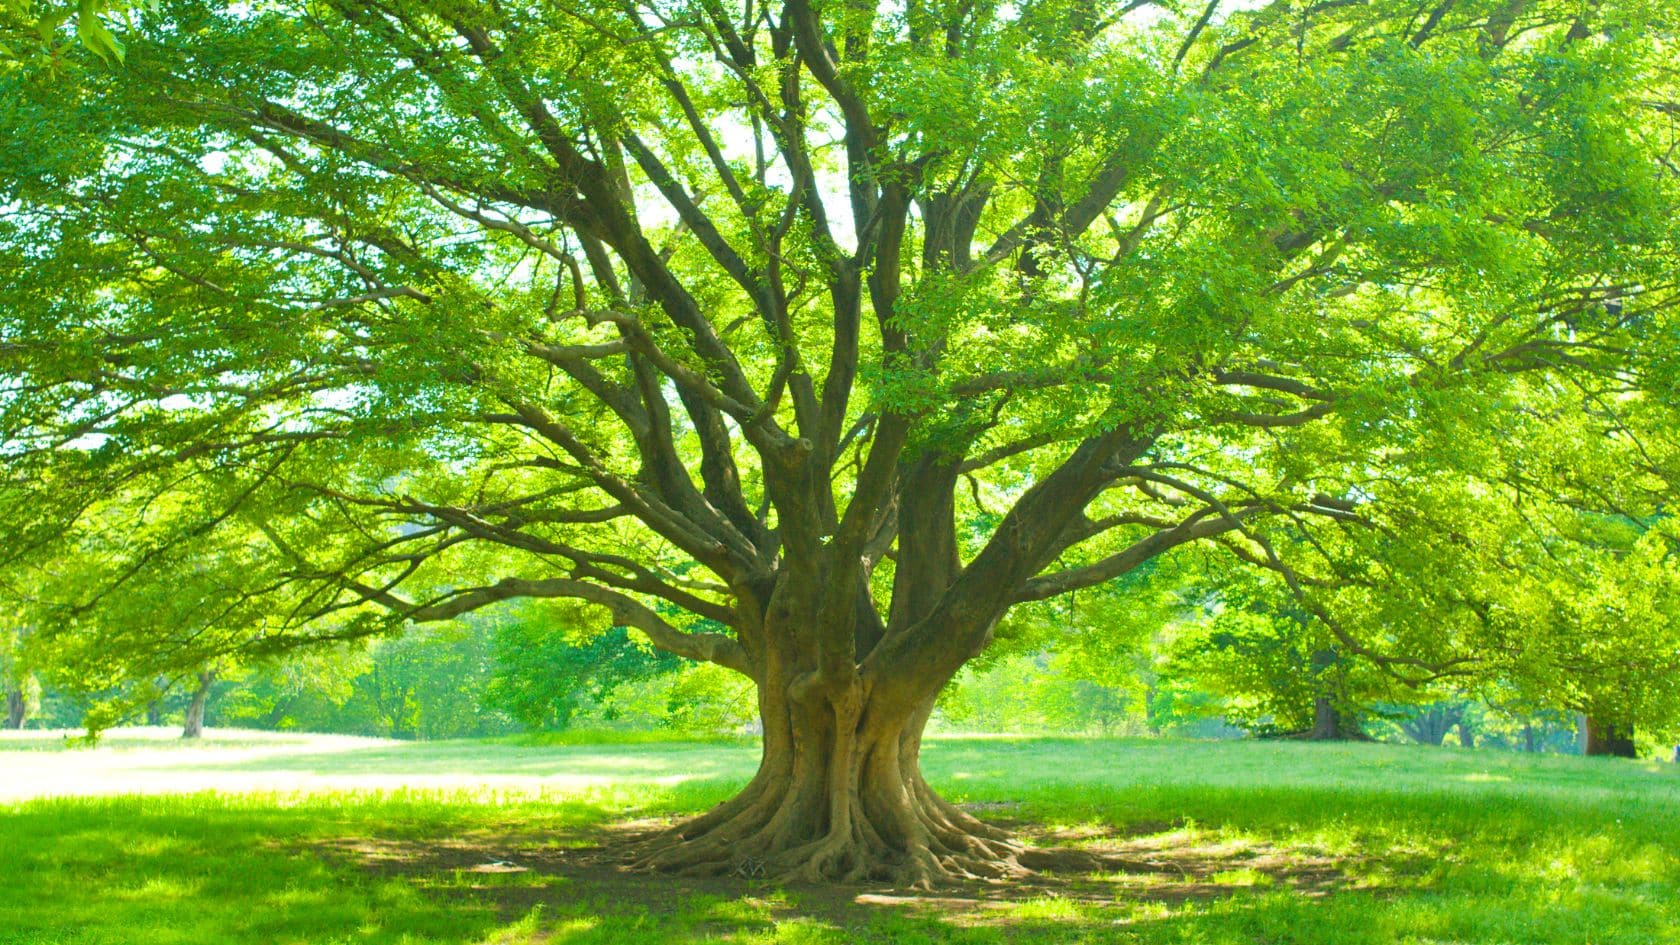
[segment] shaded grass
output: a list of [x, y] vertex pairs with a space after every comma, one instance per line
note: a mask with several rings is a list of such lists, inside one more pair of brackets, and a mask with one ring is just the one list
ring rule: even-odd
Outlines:
[[1433, 943], [1680, 943], [1680, 780], [1672, 766], [1374, 745], [945, 738], [930, 742], [928, 776], [947, 795], [1036, 836], [1116, 852], [1137, 865], [1110, 876], [1065, 876], [1008, 890], [967, 887], [920, 899], [879, 889], [779, 889], [742, 882], [695, 882], [620, 873], [595, 845], [624, 819], [678, 817], [722, 800], [750, 774], [755, 748], [733, 743], [547, 745], [464, 742], [310, 750], [307, 741], [278, 754], [219, 762], [215, 752], [173, 753], [146, 761], [159, 766], [254, 766], [280, 777], [361, 772], [383, 776], [450, 771], [556, 777], [580, 771], [617, 772], [612, 786], [575, 790], [483, 788], [442, 792], [278, 792], [32, 800], [0, 808], [0, 943], [471, 943], [838, 942]]

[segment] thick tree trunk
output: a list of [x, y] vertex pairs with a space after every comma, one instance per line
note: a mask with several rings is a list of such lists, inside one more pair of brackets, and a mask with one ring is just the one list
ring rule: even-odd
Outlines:
[[836, 693], [799, 699], [797, 686], [761, 686], [760, 705], [764, 720], [763, 752], [758, 773], [737, 797], [659, 838], [641, 852], [638, 866], [701, 875], [726, 875], [803, 882], [875, 880], [922, 888], [974, 877], [996, 878], [1025, 872], [1018, 857], [1026, 851], [1005, 832], [980, 822], [935, 794], [922, 778], [919, 767], [922, 731], [932, 710], [934, 691], [908, 703], [869, 697], [857, 683]]
[[1307, 734], [1308, 740], [1369, 740], [1369, 737], [1363, 730], [1357, 718], [1341, 712], [1329, 697], [1321, 696], [1315, 699], [1315, 718], [1313, 727]]
[[21, 730], [27, 722], [29, 711], [28, 699], [24, 691], [20, 688], [6, 690], [6, 729]]
[[205, 711], [210, 689], [215, 677], [214, 671], [205, 671], [198, 674], [198, 685], [186, 710], [182, 734], [182, 739], [195, 739], [202, 736]]
[[1619, 726], [1614, 723], [1602, 721], [1589, 715], [1585, 721], [1585, 754], [1589, 756], [1607, 756], [1633, 758], [1637, 756], [1632, 727]]

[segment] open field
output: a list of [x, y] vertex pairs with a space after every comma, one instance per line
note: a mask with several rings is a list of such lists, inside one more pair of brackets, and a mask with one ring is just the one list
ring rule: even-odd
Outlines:
[[934, 785], [988, 819], [1005, 822], [1042, 844], [1099, 848], [1123, 867], [1102, 874], [1052, 875], [1006, 888], [973, 886], [919, 898], [879, 888], [777, 889], [750, 880], [696, 881], [622, 872], [617, 842], [726, 797], [750, 774], [756, 749], [748, 743], [541, 744], [532, 742], [401, 743], [339, 737], [222, 733], [198, 746], [135, 731], [114, 733], [99, 749], [66, 749], [56, 734], [0, 738], [0, 943], [231, 943], [610, 943], [717, 942], [1628, 943], [1680, 943], [1680, 772], [1667, 765], [1371, 745], [971, 738], [932, 739], [924, 761]]

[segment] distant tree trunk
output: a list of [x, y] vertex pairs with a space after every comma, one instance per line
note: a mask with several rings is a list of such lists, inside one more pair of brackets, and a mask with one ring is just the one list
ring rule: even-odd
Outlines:
[[8, 688], [6, 692], [6, 729], [19, 730], [23, 728], [27, 721], [29, 713], [29, 706], [27, 696], [22, 688]]
[[1157, 708], [1156, 703], [1158, 696], [1158, 686], [1156, 680], [1152, 679], [1146, 684], [1144, 705], [1145, 721], [1145, 726], [1151, 733], [1160, 734], [1161, 726], [1157, 718]]
[[264, 727], [271, 730], [279, 730], [281, 724], [285, 719], [294, 700], [290, 698], [279, 698], [275, 705], [266, 715], [264, 721]]
[[1461, 745], [1465, 748], [1474, 748], [1476, 744], [1475, 736], [1472, 728], [1469, 722], [1461, 715], [1456, 724], [1456, 729], [1458, 733]]
[[1608, 756], [1628, 758], [1637, 757], [1632, 727], [1599, 720], [1589, 715], [1585, 721], [1585, 754], [1589, 756]]
[[195, 690], [186, 711], [182, 735], [182, 739], [195, 739], [202, 736], [206, 704], [211, 686], [215, 679], [214, 670], [204, 670], [197, 675], [199, 685]]
[[1676, 744], [1674, 750], [1672, 759], [1673, 763], [1680, 764], [1680, 744]]
[[1525, 722], [1522, 729], [1524, 745], [1523, 750], [1530, 753], [1535, 753], [1539, 751], [1539, 743], [1538, 734], [1535, 727], [1532, 722]]
[[1313, 727], [1306, 736], [1310, 740], [1369, 740], [1369, 737], [1363, 730], [1357, 717], [1349, 715], [1338, 709], [1328, 696], [1321, 696], [1315, 699], [1315, 719]]
[[1442, 745], [1445, 736], [1455, 724], [1461, 724], [1462, 708], [1445, 706], [1440, 704], [1433, 704], [1410, 718], [1402, 720], [1400, 724], [1403, 731], [1417, 742], [1438, 747]]

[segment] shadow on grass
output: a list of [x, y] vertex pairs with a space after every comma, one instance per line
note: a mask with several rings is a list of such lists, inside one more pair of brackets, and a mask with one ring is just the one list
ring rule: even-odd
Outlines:
[[[711, 805], [737, 789], [754, 751], [730, 746], [572, 747], [557, 749], [457, 744], [368, 748], [301, 756], [303, 762], [342, 775], [347, 757], [397, 773], [468, 764], [479, 774], [538, 764], [594, 764], [627, 780], [596, 794], [525, 799], [479, 793], [207, 795], [37, 801], [0, 808], [0, 937], [2, 945], [326, 945], [640, 945], [644, 943], [1062, 943], [1389, 943], [1658, 945], [1680, 942], [1673, 912], [1680, 890], [1680, 779], [1632, 766], [1366, 749], [1320, 751], [1238, 745], [994, 744], [952, 742], [930, 751], [930, 771], [943, 791], [1034, 842], [1102, 852], [1113, 866], [1098, 872], [1049, 872], [1009, 886], [974, 885], [919, 896], [875, 887], [782, 889], [743, 881], [697, 881], [623, 872], [616, 840]], [[634, 782], [623, 761], [698, 777], [674, 787]], [[723, 777], [696, 770], [716, 762]]]
[[[1600, 820], [1534, 833], [1536, 811], [1438, 796], [1434, 805], [1372, 805], [1346, 836], [1332, 831], [1349, 816], [1326, 798], [1257, 791], [1248, 810], [1277, 804], [1303, 818], [1290, 830], [1196, 827], [1194, 821], [1137, 820], [1077, 827], [1011, 823], [1032, 840], [1105, 852], [1120, 866], [1102, 873], [1044, 874], [1007, 886], [975, 884], [918, 896], [874, 887], [780, 889], [740, 880], [686, 880], [622, 871], [619, 840], [662, 826], [664, 816], [699, 809], [733, 787], [719, 782], [644, 810], [634, 821], [617, 805], [582, 801], [494, 805], [417, 797], [276, 799], [208, 796], [31, 802], [6, 813], [0, 841], [0, 941], [8, 945], [362, 943], [366, 945], [574, 945], [661, 943], [1331, 942], [1358, 945], [1404, 941], [1657, 943], [1676, 941], [1670, 909], [1680, 878], [1672, 847], [1640, 850], [1638, 823], [1625, 833]], [[1184, 795], [1175, 803], [1205, 817], [1211, 798]], [[1631, 872], [1604, 871], [1604, 861], [1619, 858]]]

